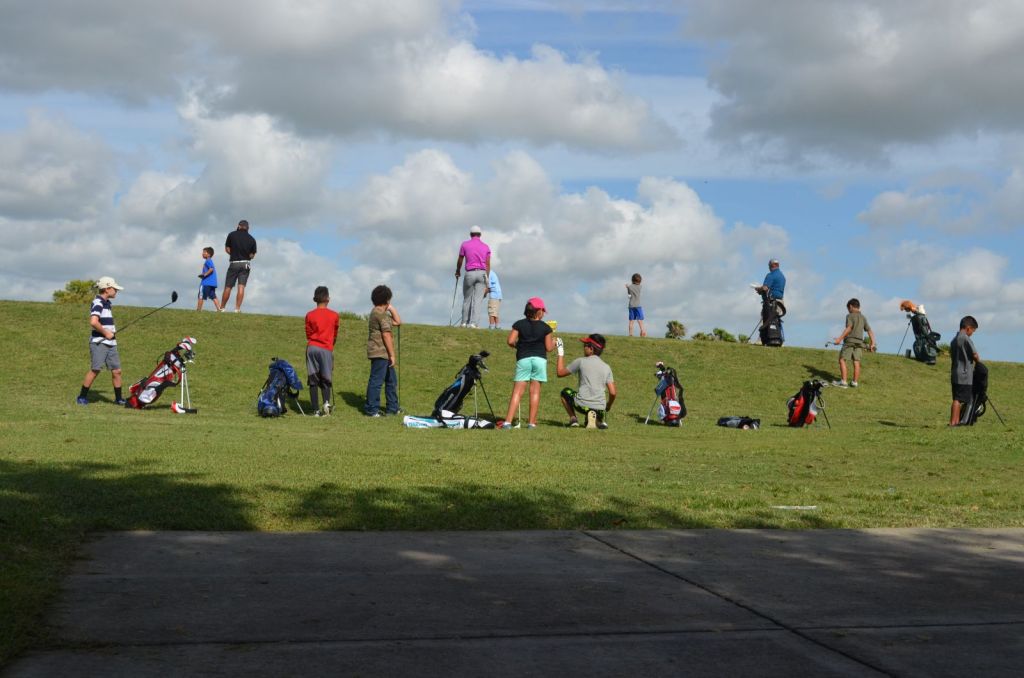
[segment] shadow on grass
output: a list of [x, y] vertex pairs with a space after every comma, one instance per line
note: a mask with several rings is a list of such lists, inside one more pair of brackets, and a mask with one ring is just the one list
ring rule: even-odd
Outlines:
[[819, 379], [830, 383], [838, 378], [838, 375], [829, 370], [822, 369], [816, 366], [805, 364], [803, 367], [808, 371], [810, 379]]
[[349, 391], [339, 391], [335, 393], [349, 408], [358, 411], [361, 415], [364, 411], [364, 406], [366, 399], [365, 393], [357, 393]]
[[196, 475], [141, 472], [138, 464], [129, 467], [107, 464], [41, 464], [0, 461], [0, 609], [6, 610], [0, 617], [0, 666], [31, 643], [38, 641], [44, 607], [57, 591], [59, 579], [89, 532], [111, 530], [251, 530], [247, 504], [227, 485], [202, 485]]
[[[304, 524], [313, 524], [324, 530], [470, 530], [708, 528], [712, 524], [695, 514], [604, 496], [598, 506], [591, 506], [591, 498], [540, 488], [521, 490], [472, 484], [457, 484], [399, 489], [387, 487], [352, 489], [329, 482], [313, 490], [297, 493], [289, 517]], [[794, 516], [758, 514], [737, 519], [735, 527], [792, 527]], [[827, 521], [799, 517], [804, 527], [829, 527]]]

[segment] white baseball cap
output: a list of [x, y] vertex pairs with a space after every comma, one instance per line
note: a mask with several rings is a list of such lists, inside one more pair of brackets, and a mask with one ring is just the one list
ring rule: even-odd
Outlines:
[[102, 290], [110, 288], [113, 288], [117, 290], [123, 290], [124, 288], [117, 283], [111, 276], [102, 276], [95, 282], [98, 289]]
[[479, 235], [482, 233], [481, 229], [478, 225], [474, 225], [470, 227], [469, 233], [472, 235]]

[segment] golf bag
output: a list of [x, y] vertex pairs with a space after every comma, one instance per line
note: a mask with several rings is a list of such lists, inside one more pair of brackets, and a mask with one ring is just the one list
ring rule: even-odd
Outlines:
[[[146, 377], [136, 382], [129, 387], [129, 396], [126, 400], [126, 408], [142, 409], [156, 402], [168, 386], [176, 386], [180, 383], [186, 362], [191, 362], [195, 359], [193, 349], [197, 339], [193, 337], [184, 337], [175, 347], [164, 353], [154, 370]], [[176, 404], [172, 404], [173, 410]]]
[[[470, 356], [465, 366], [461, 368], [450, 385], [442, 391], [435, 403], [430, 417], [405, 416], [404, 423], [409, 428], [454, 428], [458, 429], [473, 428], [494, 428], [494, 422], [475, 417], [469, 417], [459, 414], [465, 399], [477, 384], [483, 389], [482, 374], [488, 370], [483, 360], [490, 355], [486, 350]], [[490, 409], [489, 398], [486, 400]], [[492, 409], [491, 414], [493, 419], [494, 414]]]
[[753, 418], [746, 416], [729, 416], [719, 418], [717, 422], [718, 426], [748, 430], [756, 430], [760, 428], [760, 419]]
[[823, 413], [823, 404], [821, 400], [821, 392], [825, 384], [818, 380], [806, 381], [798, 392], [788, 400], [788, 424], [792, 427], [800, 427], [814, 423], [820, 408]]
[[258, 414], [263, 417], [276, 417], [287, 413], [286, 398], [292, 398], [302, 414], [302, 411], [297, 399], [299, 392], [302, 388], [301, 382], [293, 367], [285, 360], [273, 358], [270, 364], [268, 377], [259, 393], [256, 404]]
[[654, 391], [659, 398], [658, 407], [658, 417], [667, 426], [678, 427], [687, 414], [684, 398], [684, 390], [678, 379], [676, 370], [661, 363], [656, 363], [657, 371], [655, 375], [660, 379]]
[[988, 388], [988, 369], [983, 363], [977, 362], [974, 368], [971, 400], [961, 408], [960, 425], [974, 425], [978, 419], [986, 412], [988, 400], [987, 392]]
[[940, 334], [931, 330], [930, 323], [926, 315], [918, 308], [918, 312], [907, 314], [915, 337], [913, 344], [914, 355], [916, 359], [929, 365], [935, 365], [938, 352], [938, 341], [942, 338]]
[[769, 292], [762, 292], [761, 322], [759, 332], [759, 337], [762, 345], [770, 347], [781, 347], [784, 342], [782, 327], [782, 318], [786, 313], [786, 309], [782, 301], [774, 299]]

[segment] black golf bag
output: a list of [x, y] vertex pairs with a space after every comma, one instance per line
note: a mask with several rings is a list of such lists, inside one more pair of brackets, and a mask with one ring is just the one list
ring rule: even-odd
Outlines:
[[782, 318], [786, 313], [786, 309], [782, 301], [774, 299], [769, 292], [762, 292], [761, 322], [759, 332], [759, 337], [762, 345], [770, 347], [780, 347], [785, 342], [782, 327]]
[[974, 425], [978, 419], [986, 412], [988, 400], [987, 392], [988, 388], [988, 369], [983, 363], [977, 362], [974, 368], [971, 401], [961, 407], [960, 425]]
[[821, 391], [826, 385], [818, 380], [805, 381], [800, 390], [787, 401], [788, 413], [787, 423], [792, 427], [800, 427], [813, 424], [820, 409], [824, 415], [824, 405], [821, 399]]
[[658, 405], [658, 417], [666, 426], [678, 427], [687, 414], [684, 398], [684, 390], [678, 379], [676, 370], [661, 363], [656, 364], [657, 371], [655, 375], [660, 379], [654, 391], [659, 398]]
[[293, 367], [285, 360], [273, 358], [270, 364], [267, 379], [259, 393], [256, 404], [258, 414], [263, 417], [276, 417], [287, 413], [286, 398], [291, 398], [301, 414], [304, 414], [298, 402], [297, 398], [302, 388], [302, 384]]
[[486, 350], [470, 356], [465, 366], [461, 368], [450, 385], [444, 389], [436, 400], [430, 417], [407, 416], [404, 421], [405, 425], [414, 428], [494, 428], [494, 422], [481, 419], [475, 414], [472, 418], [459, 414], [465, 399], [478, 384], [484, 395], [493, 420], [494, 413], [483, 387], [482, 376], [488, 369], [483, 360], [490, 355]]
[[913, 344], [913, 351], [916, 359], [929, 365], [935, 365], [938, 353], [938, 342], [942, 336], [938, 333], [932, 331], [929, 320], [925, 314], [920, 312], [915, 312], [907, 314], [915, 337]]
[[[180, 383], [186, 362], [191, 362], [195, 359], [193, 349], [197, 339], [193, 337], [184, 337], [175, 347], [164, 353], [154, 370], [146, 377], [136, 382], [129, 387], [129, 395], [126, 401], [126, 408], [142, 409], [156, 402], [168, 386], [176, 386]], [[173, 403], [171, 409], [176, 409]]]

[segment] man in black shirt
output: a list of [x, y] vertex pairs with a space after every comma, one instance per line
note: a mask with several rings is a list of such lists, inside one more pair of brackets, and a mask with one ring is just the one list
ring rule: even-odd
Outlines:
[[225, 244], [225, 250], [229, 256], [229, 266], [225, 280], [221, 304], [221, 310], [225, 310], [227, 302], [237, 281], [238, 289], [236, 299], [235, 312], [238, 313], [243, 302], [245, 286], [249, 275], [250, 267], [250, 261], [256, 256], [257, 250], [256, 240], [248, 233], [249, 225], [248, 221], [243, 219], [238, 224], [237, 229], [227, 236]]

